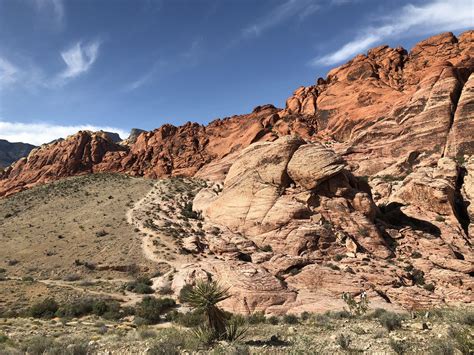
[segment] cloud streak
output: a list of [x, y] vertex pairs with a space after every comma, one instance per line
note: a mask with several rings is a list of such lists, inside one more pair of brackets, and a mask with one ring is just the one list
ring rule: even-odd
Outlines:
[[184, 49], [182, 52], [177, 54], [173, 60], [167, 60], [159, 59], [155, 61], [150, 69], [136, 79], [122, 87], [124, 92], [131, 92], [149, 83], [165, 73], [168, 74], [175, 73], [186, 68], [194, 67], [198, 64], [203, 54], [202, 45], [203, 39], [199, 37], [192, 41], [188, 48]]
[[35, 3], [38, 10], [42, 10], [51, 11], [54, 16], [55, 23], [60, 26], [63, 24], [65, 15], [65, 9], [64, 5], [63, 0], [34, 0], [34, 4]]
[[242, 35], [244, 38], [255, 37], [291, 18], [298, 17], [302, 20], [312, 14], [320, 8], [316, 0], [286, 0], [286, 1], [275, 7], [257, 21], [245, 27], [242, 31]]
[[423, 35], [448, 31], [453, 31], [460, 30], [472, 27], [473, 4], [471, 0], [452, 0], [448, 2], [443, 0], [432, 0], [422, 5], [415, 5], [409, 4], [389, 16], [383, 17], [381, 23], [377, 26], [369, 26], [360, 30], [358, 35], [352, 40], [346, 43], [339, 49], [329, 54], [319, 57], [313, 59], [310, 64], [315, 66], [322, 65], [332, 65], [340, 63], [366, 50], [372, 46], [392, 38], [399, 38], [414, 35]]
[[0, 58], [0, 89], [1, 89], [16, 82], [18, 79], [19, 71], [20, 70], [6, 59], [1, 57]]
[[1, 121], [0, 119], [0, 139], [5, 139], [11, 142], [21, 142], [39, 145], [50, 142], [59, 138], [64, 138], [81, 130], [85, 130], [96, 131], [101, 130], [118, 133], [122, 139], [127, 138], [129, 133], [119, 128], [104, 126], [104, 127], [85, 124], [86, 125], [73, 125], [69, 126], [63, 125], [58, 125], [47, 123], [27, 123], [29, 124], [15, 122]]

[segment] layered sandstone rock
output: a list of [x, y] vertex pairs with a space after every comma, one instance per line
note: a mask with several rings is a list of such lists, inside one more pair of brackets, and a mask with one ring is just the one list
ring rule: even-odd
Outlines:
[[[357, 294], [364, 290], [368, 292], [374, 307], [397, 309], [422, 309], [438, 305], [473, 301], [471, 276], [474, 255], [471, 243], [458, 219], [457, 201], [459, 170], [454, 161], [448, 158], [441, 159], [436, 166], [409, 175], [402, 183], [397, 201], [392, 201], [380, 211], [375, 204], [369, 191], [345, 167], [339, 157], [327, 149], [290, 136], [278, 139], [271, 143], [256, 143], [243, 150], [230, 169], [222, 189], [215, 186], [201, 190], [195, 199], [194, 209], [203, 212], [205, 223], [210, 223], [223, 231], [218, 237], [203, 236], [199, 242], [206, 247], [200, 252], [205, 257], [208, 249], [213, 258], [188, 266], [186, 270], [205, 270], [206, 277], [219, 280], [230, 287], [233, 297], [226, 302], [227, 309], [241, 313], [250, 313], [261, 310], [270, 313], [321, 311], [342, 307], [341, 294], [347, 292]], [[330, 169], [321, 169], [329, 160], [343, 166], [335, 173]], [[301, 165], [298, 152], [311, 150], [311, 158]], [[423, 284], [433, 284], [435, 291], [423, 288]], [[316, 171], [320, 172], [311, 184], [311, 175]], [[294, 177], [305, 177], [299, 183]]]

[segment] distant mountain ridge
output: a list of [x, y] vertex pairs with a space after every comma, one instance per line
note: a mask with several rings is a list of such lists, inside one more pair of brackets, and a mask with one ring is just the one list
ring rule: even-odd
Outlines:
[[0, 168], [9, 166], [10, 165], [19, 159], [27, 156], [36, 146], [26, 143], [22, 143], [20, 142], [16, 143], [12, 143], [6, 140], [0, 139]]

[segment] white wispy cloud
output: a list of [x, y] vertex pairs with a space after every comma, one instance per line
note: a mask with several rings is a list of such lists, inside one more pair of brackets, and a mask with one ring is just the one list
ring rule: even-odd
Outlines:
[[12, 84], [18, 80], [19, 73], [19, 69], [5, 58], [0, 57], [0, 89]]
[[52, 13], [54, 17], [53, 17], [56, 25], [62, 25], [65, 15], [65, 9], [63, 0], [34, 0], [34, 2], [38, 10], [43, 11], [48, 11], [48, 13]]
[[136, 79], [129, 83], [124, 86], [123, 90], [124, 92], [128, 92], [133, 91], [147, 84], [148, 83], [159, 74], [160, 68], [165, 67], [167, 63], [166, 62], [162, 60], [158, 60], [153, 64], [151, 68]]
[[66, 65], [66, 69], [61, 73], [60, 72], [60, 77], [64, 79], [74, 78], [88, 71], [97, 59], [99, 53], [100, 43], [99, 41], [93, 41], [86, 44], [79, 42], [67, 50], [61, 52], [61, 56], [63, 60]]
[[247, 37], [258, 36], [265, 31], [270, 29], [291, 18], [298, 17], [304, 19], [319, 9], [319, 5], [317, 0], [287, 0], [270, 10], [267, 14], [259, 19], [255, 22], [247, 26], [242, 31], [243, 38]]
[[202, 44], [203, 40], [201, 36], [192, 41], [190, 45], [179, 53], [171, 60], [158, 59], [152, 64], [151, 68], [142, 74], [135, 80], [132, 81], [124, 86], [122, 91], [127, 92], [131, 92], [151, 82], [164, 74], [168, 74], [175, 73], [186, 68], [192, 67], [198, 64], [203, 54]]
[[59, 138], [64, 138], [81, 130], [88, 130], [92, 131], [105, 130], [103, 131], [118, 133], [122, 139], [127, 138], [129, 134], [125, 131], [118, 128], [103, 126], [105, 127], [90, 125], [73, 125], [69, 126], [63, 125], [58, 125], [47, 123], [23, 123], [3, 121], [0, 120], [0, 139], [5, 139], [11, 142], [21, 142], [39, 145], [50, 142]]
[[381, 23], [377, 26], [369, 26], [360, 30], [357, 36], [352, 40], [346, 43], [339, 49], [329, 54], [313, 59], [309, 64], [316, 65], [333, 65], [344, 61], [366, 50], [370, 47], [380, 43], [388, 39], [405, 37], [412, 35], [424, 35], [448, 31], [454, 31], [469, 28], [473, 26], [473, 21], [474, 5], [472, 0], [432, 0], [420, 5], [408, 4], [396, 12], [382, 18]]

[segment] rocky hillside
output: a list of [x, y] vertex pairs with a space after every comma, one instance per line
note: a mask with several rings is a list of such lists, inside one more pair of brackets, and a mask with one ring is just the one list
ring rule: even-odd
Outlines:
[[31, 150], [35, 148], [35, 146], [29, 144], [23, 143], [11, 143], [5, 140], [0, 140], [0, 169], [8, 166], [19, 159], [25, 157], [29, 154]]
[[202, 262], [180, 269], [181, 277], [175, 277], [176, 283], [209, 274], [231, 287], [233, 296], [226, 304], [232, 312], [249, 313], [260, 310], [270, 313], [283, 313], [318, 312], [342, 307], [341, 293], [350, 292], [356, 295], [365, 289], [375, 307], [398, 309], [425, 309], [442, 304], [472, 303], [474, 253], [472, 249], [472, 232], [467, 234], [458, 218], [449, 187], [456, 174], [456, 163], [449, 158], [442, 158], [437, 166], [421, 177], [411, 176], [386, 205], [377, 207], [365, 182], [350, 173], [341, 158], [318, 143], [308, 143], [299, 138], [287, 136], [272, 142], [256, 143], [245, 149], [230, 168], [222, 189], [210, 188], [201, 190], [194, 200], [194, 209], [203, 213], [205, 223], [210, 223], [221, 232], [218, 236], [208, 233], [201, 237], [191, 237], [183, 243], [188, 250], [206, 257]]
[[349, 165], [349, 169], [358, 175], [378, 175], [396, 165], [399, 174], [406, 174], [402, 163], [416, 159], [424, 164], [435, 164], [442, 156], [455, 157], [472, 154], [474, 150], [473, 97], [474, 78], [472, 74], [474, 67], [474, 31], [467, 31], [456, 37], [451, 33], [444, 33], [420, 42], [409, 52], [402, 48], [377, 47], [330, 71], [325, 79], [318, 78], [316, 85], [297, 89], [287, 101], [285, 110], [270, 105], [258, 106], [249, 114], [216, 120], [205, 126], [193, 122], [179, 127], [165, 125], [151, 132], [143, 132], [127, 144], [121, 146], [111, 140], [106, 140], [92, 133], [82, 132], [70, 137], [66, 141], [42, 147], [4, 172], [0, 179], [0, 196], [11, 194], [30, 186], [66, 176], [97, 171], [112, 171], [154, 178], [160, 176], [181, 175], [223, 179], [227, 170], [239, 151], [256, 141], [272, 141], [283, 135], [296, 134], [309, 141], [318, 141], [333, 148]]

